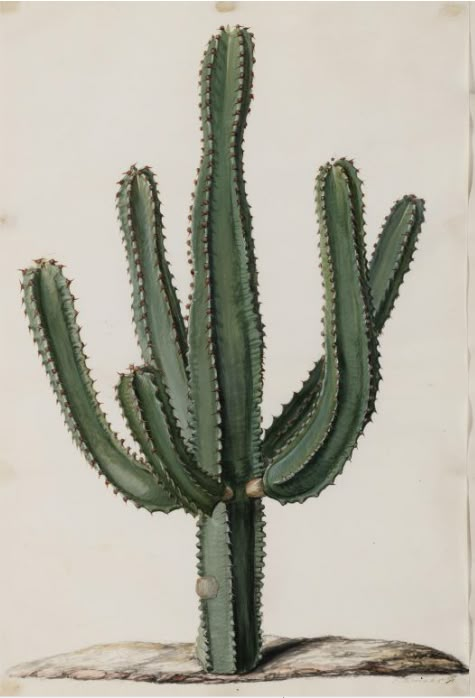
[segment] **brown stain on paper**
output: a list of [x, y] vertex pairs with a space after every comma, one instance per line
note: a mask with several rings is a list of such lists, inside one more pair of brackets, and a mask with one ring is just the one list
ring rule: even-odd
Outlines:
[[6, 677], [2, 677], [4, 678], [0, 678], [0, 696], [11, 696], [20, 695], [21, 691], [19, 682], [13, 679]]
[[15, 478], [15, 470], [10, 464], [3, 460], [0, 460], [0, 485], [8, 483]]
[[20, 2], [16, 0], [12, 0], [8, 1], [4, 0], [0, 0], [0, 14], [7, 14], [15, 12], [19, 10]]
[[465, 11], [466, 4], [461, 2], [445, 2], [441, 5], [439, 13], [442, 17], [453, 18], [457, 17]]
[[217, 1], [219, 2], [215, 2], [215, 8], [218, 12], [225, 13], [233, 11], [236, 7], [237, 2], [223, 1]]

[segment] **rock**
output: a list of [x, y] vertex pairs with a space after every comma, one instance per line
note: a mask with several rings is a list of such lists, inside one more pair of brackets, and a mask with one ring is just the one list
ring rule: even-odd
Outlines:
[[166, 644], [139, 642], [130, 642], [96, 645], [78, 651], [20, 664], [8, 670], [9, 676], [21, 678], [72, 678], [78, 680], [105, 680], [118, 679], [159, 683], [217, 683], [269, 681], [318, 676], [379, 675], [406, 676], [413, 674], [443, 674], [466, 673], [467, 669], [461, 662], [452, 656], [426, 646], [396, 641], [349, 639], [341, 637], [303, 638], [296, 639], [265, 637], [263, 660], [257, 669], [245, 675], [235, 676], [207, 674], [203, 672], [195, 656], [193, 643]]

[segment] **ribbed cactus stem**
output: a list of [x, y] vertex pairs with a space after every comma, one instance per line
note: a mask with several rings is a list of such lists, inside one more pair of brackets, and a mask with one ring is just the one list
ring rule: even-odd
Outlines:
[[262, 650], [262, 619], [261, 596], [263, 577], [264, 549], [264, 513], [262, 501], [242, 497], [227, 504], [219, 504], [211, 517], [201, 517], [198, 529], [198, 573], [200, 578], [211, 578], [217, 581], [217, 593], [211, 598], [200, 598], [201, 620], [197, 645], [198, 657], [207, 671], [215, 673], [244, 673], [253, 669], [260, 659]]
[[136, 368], [129, 374], [121, 377], [118, 387], [118, 395], [124, 414], [132, 433], [157, 475], [166, 485], [186, 511], [196, 514], [203, 512], [211, 514], [216, 504], [223, 498], [225, 489], [223, 483], [201, 469], [195, 461], [188, 449], [169, 401], [165, 397], [166, 393], [160, 390], [160, 382], [153, 370]]
[[[374, 323], [377, 334], [381, 333], [398, 297], [402, 283], [410, 267], [424, 219], [424, 201], [412, 195], [406, 195], [396, 202], [385, 220], [373, 252], [369, 267], [369, 279], [375, 314]], [[301, 388], [283, 408], [281, 412], [274, 420], [264, 435], [263, 452], [266, 460], [271, 461], [280, 450], [294, 438], [308, 418], [321, 391], [325, 364], [323, 356], [314, 366]]]
[[208, 670], [215, 672], [245, 672], [255, 667], [261, 653], [260, 592], [263, 559], [262, 506], [247, 496], [246, 482], [262, 473], [260, 404], [262, 393], [263, 330], [257, 295], [257, 278], [250, 226], [251, 222], [243, 181], [242, 140], [252, 96], [253, 40], [248, 30], [238, 28], [223, 30], [209, 42], [202, 64], [200, 86], [203, 141], [203, 153], [191, 215], [191, 248], [194, 276], [189, 325], [190, 402], [195, 431], [197, 461], [211, 473], [219, 473], [234, 492], [233, 500], [219, 506], [211, 518], [201, 520], [199, 534], [199, 575], [218, 579], [219, 590], [215, 598], [201, 600], [202, 620], [198, 651]]
[[276, 454], [264, 475], [264, 488], [267, 494], [283, 501], [303, 501], [310, 496], [316, 496], [335, 479], [350, 456], [374, 407], [374, 402], [379, 376], [379, 364], [374, 321], [374, 313], [366, 263], [361, 185], [353, 165], [344, 159], [320, 168], [316, 184], [316, 200], [320, 234], [319, 241], [325, 292], [324, 332], [325, 336], [325, 367], [321, 390], [307, 421], [303, 425], [301, 431]]
[[176, 419], [187, 440], [189, 436], [187, 418], [186, 331], [180, 308], [166, 256], [164, 229], [158, 190], [153, 173], [149, 167], [138, 169], [133, 165], [121, 180], [116, 203], [128, 261], [129, 276], [132, 289], [132, 310], [137, 336], [144, 361], [151, 368], [155, 368], [159, 378], [158, 390], [173, 410]]
[[136, 505], [154, 511], [170, 511], [178, 507], [176, 500], [162, 485], [150, 466], [130, 453], [118, 436], [111, 428], [101, 407], [87, 364], [77, 319], [78, 314], [74, 307], [74, 298], [70, 290], [71, 282], [64, 277], [61, 265], [54, 261], [38, 260], [36, 266], [24, 271], [22, 285], [25, 310], [34, 339], [65, 419], [66, 425], [89, 463], [102, 474], [110, 485], [127, 500], [131, 499]]

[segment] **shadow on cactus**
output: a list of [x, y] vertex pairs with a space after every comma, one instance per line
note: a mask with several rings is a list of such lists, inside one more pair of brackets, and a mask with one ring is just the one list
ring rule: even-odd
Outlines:
[[87, 364], [69, 281], [56, 261], [39, 260], [23, 273], [22, 287], [29, 324], [70, 433], [90, 464], [103, 474], [116, 493], [151, 512], [169, 512], [180, 507], [198, 518], [198, 592], [201, 608], [201, 623], [197, 647], [198, 658], [206, 672], [229, 674], [250, 672], [260, 661], [262, 648], [261, 614], [264, 550], [263, 497], [270, 497], [284, 504], [318, 496], [339, 475], [373, 413], [380, 376], [378, 338], [390, 314], [413, 255], [423, 219], [424, 201], [408, 195], [396, 202], [385, 221], [371, 258], [368, 262], [364, 236], [364, 209], [360, 178], [353, 162], [342, 158], [319, 168], [315, 189], [320, 257], [325, 299], [323, 353], [304, 384], [263, 435], [261, 427], [264, 333], [259, 307], [257, 274], [251, 230], [251, 217], [244, 186], [242, 140], [252, 97], [253, 39], [248, 29], [221, 29], [208, 43], [200, 73], [203, 152], [189, 219], [189, 255], [193, 278], [188, 317], [183, 318], [166, 258], [160, 201], [152, 170], [132, 167], [122, 179], [116, 199], [132, 285], [133, 316], [144, 364], [120, 376], [116, 395], [130, 430], [141, 451], [139, 456], [125, 447], [102, 411]]

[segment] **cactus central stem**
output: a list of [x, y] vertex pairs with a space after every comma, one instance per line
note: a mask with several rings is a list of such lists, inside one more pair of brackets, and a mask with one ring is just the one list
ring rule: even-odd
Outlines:
[[213, 598], [201, 599], [201, 622], [198, 652], [200, 660], [208, 671], [215, 673], [243, 673], [253, 670], [261, 656], [261, 583], [263, 572], [263, 506], [261, 500], [251, 500], [240, 492], [232, 502], [220, 503], [211, 517], [200, 518], [198, 535], [199, 555], [198, 574], [203, 577], [212, 576], [218, 581], [218, 594]]

